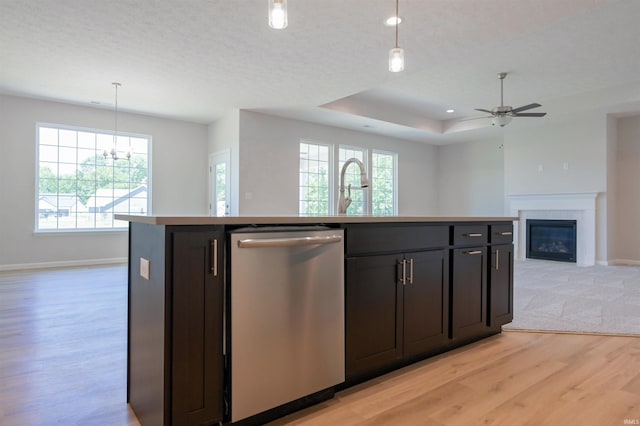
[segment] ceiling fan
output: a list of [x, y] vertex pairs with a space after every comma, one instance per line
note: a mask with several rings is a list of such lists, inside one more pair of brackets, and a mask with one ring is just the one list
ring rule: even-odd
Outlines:
[[523, 112], [543, 105], [536, 103], [532, 103], [521, 107], [513, 108], [510, 106], [505, 106], [503, 100], [503, 82], [508, 73], [502, 72], [497, 75], [500, 80], [500, 106], [496, 107], [491, 110], [485, 109], [475, 109], [478, 111], [490, 114], [489, 116], [472, 118], [470, 119], [488, 118], [492, 118], [492, 125], [497, 125], [503, 127], [511, 122], [514, 117], [543, 117], [547, 114], [543, 112]]

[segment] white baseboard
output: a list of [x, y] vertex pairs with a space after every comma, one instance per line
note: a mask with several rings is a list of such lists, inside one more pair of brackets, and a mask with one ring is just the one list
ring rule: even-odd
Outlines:
[[640, 266], [640, 260], [622, 259], [613, 259], [615, 260], [610, 260], [608, 261], [608, 265], [616, 265], [635, 266]]
[[68, 267], [94, 266], [98, 265], [121, 264], [126, 264], [128, 259], [124, 258], [89, 259], [83, 260], [61, 261], [49, 262], [14, 264], [0, 265], [0, 271], [28, 270], [37, 269], [59, 268]]

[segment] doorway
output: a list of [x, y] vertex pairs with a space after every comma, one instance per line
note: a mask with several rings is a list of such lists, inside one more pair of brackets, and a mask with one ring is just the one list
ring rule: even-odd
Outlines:
[[228, 216], [230, 213], [230, 154], [229, 150], [211, 154], [209, 158], [210, 185], [209, 216]]

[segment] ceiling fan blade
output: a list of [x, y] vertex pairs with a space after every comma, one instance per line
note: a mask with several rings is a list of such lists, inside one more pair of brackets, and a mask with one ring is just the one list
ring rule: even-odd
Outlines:
[[493, 112], [489, 110], [485, 109], [475, 109], [476, 111], [485, 112], [493, 115]]
[[516, 117], [543, 117], [547, 114], [543, 112], [539, 112], [541, 113], [520, 113], [512, 114]]
[[463, 118], [456, 121], [458, 121], [462, 122], [463, 121], [469, 121], [473, 120], [489, 118], [493, 118], [493, 116], [483, 116], [479, 117], [475, 117]]
[[513, 113], [517, 113], [521, 111], [524, 111], [542, 106], [543, 105], [541, 105], [537, 103], [534, 103], [527, 105], [512, 109], [511, 112]]

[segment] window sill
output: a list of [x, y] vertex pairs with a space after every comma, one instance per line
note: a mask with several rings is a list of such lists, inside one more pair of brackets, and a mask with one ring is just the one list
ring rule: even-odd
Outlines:
[[50, 236], [73, 235], [83, 235], [116, 234], [123, 234], [128, 232], [128, 228], [116, 228], [114, 229], [75, 229], [53, 230], [34, 230], [33, 235], [38, 236]]

